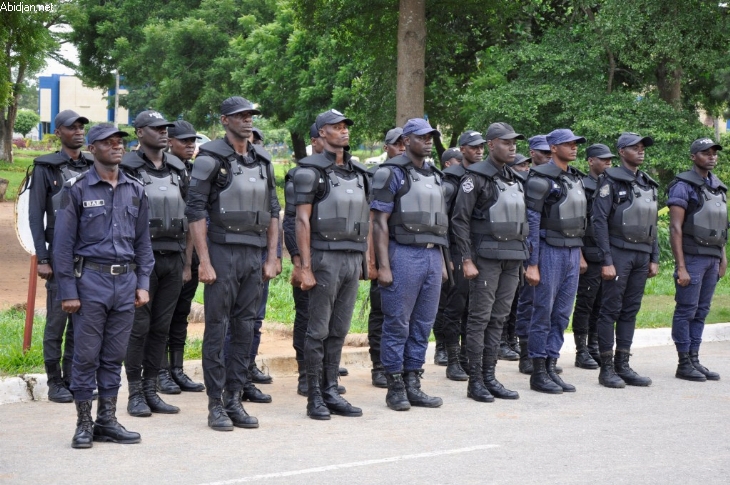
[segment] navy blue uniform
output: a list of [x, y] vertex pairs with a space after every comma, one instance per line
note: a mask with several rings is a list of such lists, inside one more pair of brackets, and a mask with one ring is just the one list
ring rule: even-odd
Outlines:
[[[59, 286], [59, 299], [64, 300], [80, 299], [81, 303], [79, 311], [73, 315], [75, 334], [75, 347], [71, 388], [77, 401], [91, 400], [94, 389], [98, 386], [100, 398], [116, 397], [121, 380], [120, 373], [134, 317], [135, 290], [149, 290], [150, 275], [154, 264], [148, 224], [148, 204], [143, 188], [138, 182], [119, 172], [117, 186], [113, 187], [98, 176], [93, 166], [87, 173], [69, 182], [64, 190], [54, 236], [54, 266]], [[74, 276], [74, 259], [78, 257], [84, 258], [84, 267], [80, 277]]]

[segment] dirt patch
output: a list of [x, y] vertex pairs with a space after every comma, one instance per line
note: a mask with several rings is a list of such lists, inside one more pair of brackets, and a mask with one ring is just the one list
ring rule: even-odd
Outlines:
[[[7, 309], [16, 305], [25, 305], [27, 300], [30, 268], [30, 256], [22, 247], [17, 238], [15, 227], [14, 202], [0, 202], [0, 254], [0, 261], [2, 261], [2, 270], [0, 274], [0, 309]], [[36, 277], [37, 281], [36, 308], [44, 308], [46, 296], [45, 281]]]

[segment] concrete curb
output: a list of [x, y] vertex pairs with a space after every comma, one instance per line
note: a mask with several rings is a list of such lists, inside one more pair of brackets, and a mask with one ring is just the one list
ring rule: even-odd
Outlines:
[[[0, 405], [12, 403], [47, 400], [47, 376], [43, 374], [27, 374], [19, 376], [0, 378]], [[366, 334], [353, 334], [348, 336], [342, 354], [342, 365], [346, 367], [359, 367], [370, 368], [370, 360], [368, 351]], [[297, 375], [297, 365], [294, 355], [261, 355], [257, 360], [260, 368], [274, 377], [287, 377]], [[669, 345], [673, 345], [671, 337], [671, 328], [660, 328], [656, 329], [636, 329], [632, 348], [639, 348]], [[730, 323], [706, 324], [703, 335], [703, 342], [730, 341]], [[194, 381], [203, 382], [202, 364], [201, 360], [185, 361], [185, 371]], [[575, 353], [575, 345], [571, 334], [566, 334], [565, 342], [562, 349], [563, 354]], [[271, 324], [267, 322], [267, 330], [291, 335], [291, 328], [280, 324]], [[435, 343], [430, 343], [425, 361], [432, 362]], [[125, 373], [122, 371], [122, 387], [127, 388]]]

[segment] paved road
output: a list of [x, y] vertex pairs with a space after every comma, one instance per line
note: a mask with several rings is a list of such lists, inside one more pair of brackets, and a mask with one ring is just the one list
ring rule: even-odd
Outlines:
[[0, 405], [0, 483], [175, 483], [184, 484], [260, 482], [269, 484], [310, 483], [386, 484], [465, 483], [545, 484], [729, 483], [730, 463], [730, 341], [704, 345], [702, 360], [724, 377], [720, 382], [690, 383], [673, 378], [676, 354], [671, 346], [637, 349], [632, 361], [634, 368], [654, 379], [653, 387], [610, 390], [597, 385], [597, 371], [574, 369], [569, 353], [562, 360], [566, 380], [578, 386], [578, 393], [550, 397], [530, 391], [527, 379], [517, 372], [516, 363], [499, 363], [499, 375], [504, 383], [521, 393], [520, 400], [481, 404], [466, 398], [465, 384], [445, 380], [442, 369], [428, 364], [424, 389], [445, 399], [442, 409], [415, 409], [401, 414], [389, 410], [384, 405], [385, 391], [369, 386], [369, 369], [351, 368], [351, 375], [343, 379], [349, 400], [365, 409], [362, 418], [333, 417], [329, 422], [316, 422], [305, 417], [305, 399], [294, 394], [295, 378], [278, 378], [271, 386], [261, 386], [274, 395], [274, 404], [247, 404], [248, 411], [260, 418], [260, 429], [218, 433], [206, 427], [206, 401], [203, 395], [185, 394], [168, 398], [183, 409], [180, 415], [131, 418], [123, 408], [118, 414], [124, 426], [142, 433], [141, 445], [95, 444], [92, 450], [72, 450], [70, 443], [75, 425], [74, 406], [42, 402]]

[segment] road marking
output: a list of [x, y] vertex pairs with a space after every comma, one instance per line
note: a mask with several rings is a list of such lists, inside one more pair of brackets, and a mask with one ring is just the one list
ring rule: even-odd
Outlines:
[[274, 478], [280, 478], [342, 469], [397, 462], [416, 459], [435, 457], [445, 455], [458, 454], [499, 447], [499, 445], [490, 444], [447, 450], [443, 450], [431, 452], [398, 456], [386, 458], [361, 461], [290, 471], [258, 475], [229, 480], [208, 483], [203, 485], [228, 485], [267, 479]]

